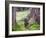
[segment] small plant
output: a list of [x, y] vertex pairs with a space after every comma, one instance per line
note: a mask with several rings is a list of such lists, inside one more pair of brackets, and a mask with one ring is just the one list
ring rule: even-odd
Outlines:
[[40, 30], [40, 25], [36, 22], [32, 24], [31, 24], [29, 28], [28, 26], [29, 30]]

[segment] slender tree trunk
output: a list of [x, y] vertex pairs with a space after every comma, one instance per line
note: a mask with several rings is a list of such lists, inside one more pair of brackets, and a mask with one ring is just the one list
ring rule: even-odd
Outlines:
[[12, 9], [12, 25], [14, 26], [11, 26], [15, 29], [16, 17], [16, 8], [14, 6]]

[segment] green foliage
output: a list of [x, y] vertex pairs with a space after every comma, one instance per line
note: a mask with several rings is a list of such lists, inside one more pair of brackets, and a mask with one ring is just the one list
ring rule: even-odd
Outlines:
[[22, 21], [18, 22], [17, 22], [15, 26], [15, 31], [24, 31], [25, 29], [24, 22], [20, 22]]
[[38, 23], [34, 23], [29, 26], [31, 27], [28, 27], [30, 31], [31, 30], [39, 30], [40, 29], [40, 25]]
[[24, 22], [20, 21], [21, 22], [17, 22], [15, 26], [15, 30], [12, 31], [20, 31], [31, 30], [39, 30], [40, 29], [40, 25], [36, 23], [30, 24], [31, 25], [26, 27], [28, 28], [25, 27]]

